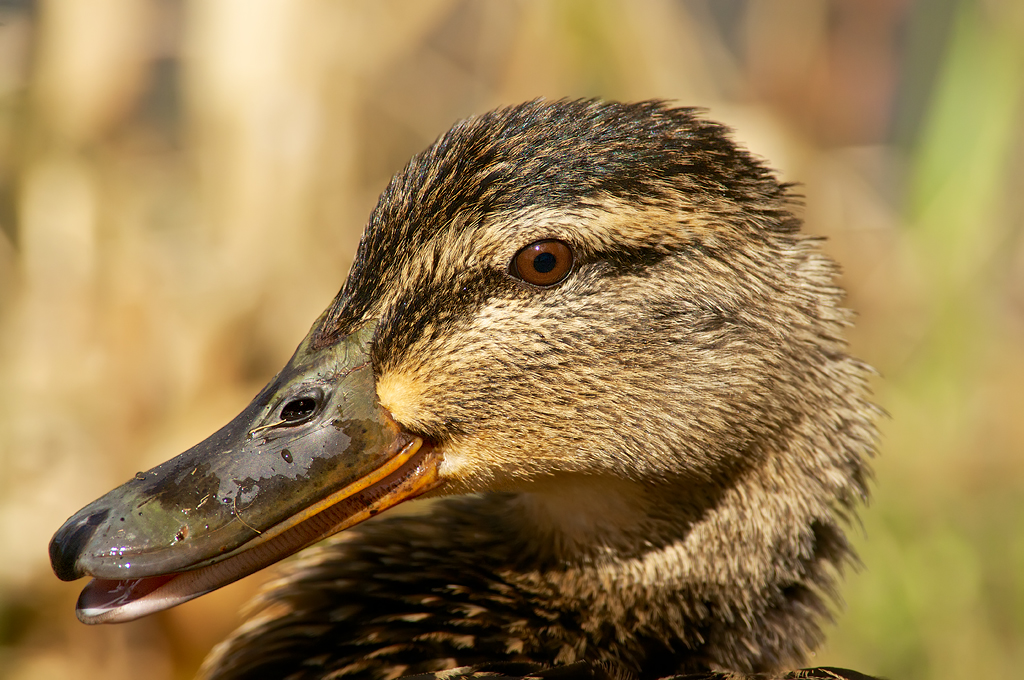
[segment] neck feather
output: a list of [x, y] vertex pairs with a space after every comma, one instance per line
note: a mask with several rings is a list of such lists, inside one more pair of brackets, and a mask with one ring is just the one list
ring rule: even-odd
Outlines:
[[709, 484], [702, 492], [691, 482], [679, 480], [656, 484], [587, 477], [553, 478], [529, 493], [478, 499], [496, 517], [509, 537], [509, 563], [503, 570], [503, 577], [550, 609], [574, 614], [582, 631], [605, 632], [589, 639], [589, 644], [560, 650], [559, 663], [608, 656], [604, 660], [637, 658], [644, 672], [671, 674], [713, 668], [752, 671], [765, 671], [798, 664], [822, 641], [819, 619], [828, 617], [827, 601], [839, 569], [851, 553], [836, 516], [834, 490], [828, 489], [828, 475], [819, 480], [787, 456], [769, 456], [724, 487]]

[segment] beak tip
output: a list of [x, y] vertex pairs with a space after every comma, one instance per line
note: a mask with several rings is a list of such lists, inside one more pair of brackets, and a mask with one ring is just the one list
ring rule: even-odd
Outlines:
[[49, 546], [49, 554], [52, 568], [57, 577], [65, 581], [74, 581], [86, 575], [79, 565], [79, 559], [99, 526], [103, 523], [109, 514], [110, 509], [103, 509], [86, 515], [79, 514], [69, 520], [58, 530], [51, 540]]

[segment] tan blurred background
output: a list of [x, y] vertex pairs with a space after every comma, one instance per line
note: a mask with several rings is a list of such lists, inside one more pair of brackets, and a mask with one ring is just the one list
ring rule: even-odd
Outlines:
[[843, 282], [860, 319], [851, 336], [853, 352], [878, 367], [877, 400], [887, 411], [874, 498], [855, 533], [865, 569], [847, 578], [844, 611], [813, 663], [843, 665], [897, 679], [1019, 676], [1024, 665], [1024, 7], [1018, 0], [363, 0], [114, 0], [0, 1], [0, 678], [189, 678], [210, 646], [240, 621], [239, 609], [265, 574], [132, 625], [84, 627], [72, 611], [81, 584], [58, 583], [47, 563], [46, 541], [66, 517], [103, 492], [205, 437], [237, 412], [282, 364], [342, 283], [364, 221], [389, 176], [459, 117], [540, 96], [596, 96], [629, 100], [656, 97], [702, 106], [736, 128], [743, 142], [805, 188], [807, 230], [830, 237], [826, 247], [846, 267]]

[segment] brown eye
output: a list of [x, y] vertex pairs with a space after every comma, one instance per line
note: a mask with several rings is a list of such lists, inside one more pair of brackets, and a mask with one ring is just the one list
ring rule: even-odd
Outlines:
[[573, 261], [573, 254], [568, 244], [558, 240], [549, 239], [536, 242], [527, 246], [518, 252], [512, 262], [511, 273], [530, 284], [538, 286], [551, 286], [565, 279], [572, 267]]

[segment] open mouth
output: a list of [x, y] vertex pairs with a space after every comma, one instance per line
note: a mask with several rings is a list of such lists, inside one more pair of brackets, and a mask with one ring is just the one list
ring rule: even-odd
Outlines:
[[403, 501], [416, 497], [438, 486], [438, 456], [432, 445], [417, 437], [405, 446], [397, 455], [375, 471], [300, 513], [272, 527], [211, 564], [193, 569], [136, 579], [114, 580], [95, 578], [84, 588], [78, 600], [76, 614], [82, 622], [91, 624], [126, 622], [186, 602], [262, 569], [324, 538], [355, 525]]

